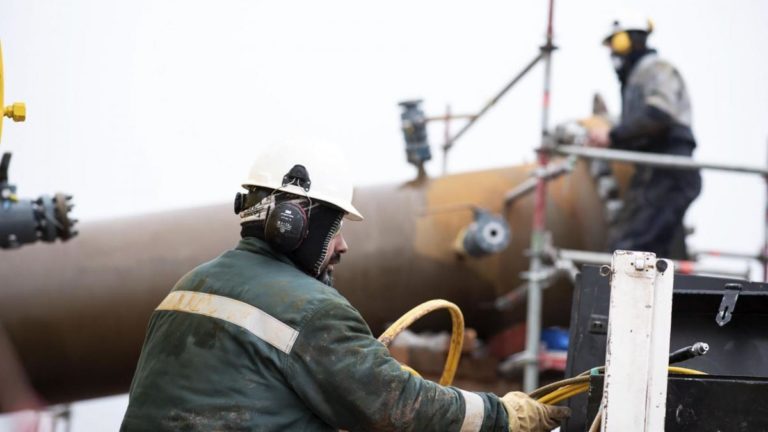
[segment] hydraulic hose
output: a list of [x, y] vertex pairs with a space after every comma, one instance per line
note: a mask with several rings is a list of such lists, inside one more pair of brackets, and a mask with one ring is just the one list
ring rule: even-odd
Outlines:
[[[544, 404], [553, 405], [577, 395], [588, 392], [589, 386], [589, 382], [590, 375], [604, 372], [606, 366], [601, 366], [583, 372], [577, 376], [552, 383], [535, 390], [528, 395]], [[672, 373], [694, 375], [706, 375], [705, 372], [692, 369], [673, 366], [668, 366], [668, 372]], [[602, 414], [602, 400], [601, 406], [590, 427], [589, 432], [596, 432], [600, 426]]]
[[[453, 382], [460, 358], [464, 337], [464, 321], [462, 313], [458, 306], [448, 301], [439, 299], [429, 301], [417, 306], [406, 313], [396, 321], [379, 336], [378, 340], [388, 347], [395, 337], [419, 319], [427, 314], [440, 309], [447, 309], [451, 315], [452, 323], [452, 331], [449, 348], [443, 372], [438, 384], [447, 386]], [[553, 405], [577, 395], [588, 392], [589, 386], [589, 379], [591, 374], [597, 374], [605, 371], [605, 366], [600, 366], [583, 372], [575, 377], [562, 380], [543, 386], [528, 394], [542, 403]], [[706, 373], [692, 369], [674, 366], [668, 366], [668, 372], [680, 374], [699, 375], [706, 375]], [[595, 427], [599, 427], [602, 407], [592, 425], [591, 431]], [[407, 365], [403, 365], [403, 369], [419, 377], [420, 375]]]
[[[544, 404], [555, 404], [574, 396], [588, 391], [589, 386], [588, 382], [591, 374], [603, 373], [605, 369], [604, 365], [583, 372], [577, 376], [552, 383], [539, 388], [530, 393], [529, 396]], [[704, 372], [692, 369], [673, 366], [668, 366], [668, 372], [672, 373], [694, 375], [707, 375]]]
[[529, 393], [529, 396], [535, 399], [541, 398], [561, 388], [574, 384], [581, 384], [588, 383], [590, 377], [586, 375], [579, 375], [579, 376], [558, 381], [541, 387]]
[[[460, 359], [464, 338], [464, 319], [461, 311], [457, 305], [448, 301], [439, 299], [437, 300], [431, 300], [417, 306], [406, 313], [396, 321], [379, 336], [378, 340], [386, 346], [388, 346], [396, 336], [426, 314], [441, 309], [447, 309], [451, 315], [452, 323], [452, 331], [449, 348], [444, 368], [439, 384], [446, 386], [450, 385], [453, 381]], [[407, 366], [404, 369], [412, 371], [414, 370]]]

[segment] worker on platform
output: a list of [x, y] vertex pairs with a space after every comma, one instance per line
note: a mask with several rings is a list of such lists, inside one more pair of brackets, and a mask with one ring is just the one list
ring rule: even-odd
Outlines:
[[[696, 144], [691, 128], [691, 109], [689, 97], [683, 78], [674, 66], [659, 57], [656, 51], [647, 45], [648, 36], [653, 30], [652, 21], [629, 13], [628, 16], [614, 21], [611, 30], [603, 42], [610, 50], [613, 64], [621, 84], [622, 104], [621, 122], [612, 128], [595, 128], [590, 131], [589, 141], [591, 146], [684, 156], [691, 156]], [[701, 191], [701, 179], [699, 171], [666, 169], [637, 165], [610, 243], [610, 249], [650, 251], [665, 257], [684, 258], [684, 232], [682, 223], [685, 211]], [[673, 248], [673, 242], [682, 246]]]
[[352, 186], [344, 175], [342, 159], [328, 147], [313, 146], [291, 156], [292, 149], [278, 148], [258, 158], [243, 186], [248, 193], [236, 197], [235, 211], [240, 217], [242, 239], [237, 246], [186, 274], [153, 312], [130, 391], [130, 400], [120, 431], [303, 431], [307, 430], [396, 431], [550, 431], [569, 414], [568, 408], [544, 405], [517, 391], [503, 397], [442, 386], [406, 372], [373, 335], [358, 311], [332, 286], [334, 268], [349, 249], [341, 232], [343, 219], [357, 221], [364, 219], [352, 203]]

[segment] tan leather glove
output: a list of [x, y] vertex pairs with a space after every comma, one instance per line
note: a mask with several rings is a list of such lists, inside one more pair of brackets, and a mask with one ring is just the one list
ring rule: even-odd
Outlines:
[[613, 125], [611, 121], [606, 116], [600, 115], [594, 115], [590, 117], [578, 120], [578, 124], [588, 130], [597, 129], [610, 129]]
[[527, 394], [520, 392], [509, 392], [501, 400], [507, 412], [509, 420], [509, 432], [547, 432], [559, 426], [562, 421], [570, 416], [570, 409], [565, 407], [542, 404], [531, 398]]
[[578, 123], [587, 130], [588, 136], [588, 140], [587, 145], [594, 147], [600, 147], [604, 148], [610, 146], [610, 142], [609, 133], [612, 127], [611, 121], [603, 115], [593, 115], [593, 116], [585, 119], [579, 120]]

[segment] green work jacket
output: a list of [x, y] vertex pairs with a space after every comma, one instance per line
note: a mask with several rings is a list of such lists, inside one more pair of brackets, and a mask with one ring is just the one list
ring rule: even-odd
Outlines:
[[405, 372], [382, 344], [376, 340], [358, 311], [334, 289], [310, 277], [259, 239], [246, 238], [235, 248], [185, 275], [152, 315], [131, 388], [129, 403], [120, 431], [328, 431], [342, 429], [352, 431], [507, 431], [508, 416], [498, 397], [488, 393], [475, 393], [438, 385]]

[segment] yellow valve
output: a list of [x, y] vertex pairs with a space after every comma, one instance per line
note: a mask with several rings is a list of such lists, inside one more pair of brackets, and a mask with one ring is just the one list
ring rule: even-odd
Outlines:
[[22, 102], [16, 102], [11, 105], [4, 108], [4, 116], [12, 119], [16, 122], [21, 122], [25, 121], [26, 115], [26, 105]]
[[26, 107], [24, 103], [20, 102], [16, 102], [9, 106], [5, 107], [4, 102], [4, 76], [2, 56], [2, 48], [0, 45], [0, 108], [2, 111], [2, 115], [0, 115], [0, 138], [2, 135], [2, 125], [4, 117], [10, 118], [16, 122], [23, 122], [26, 118]]

